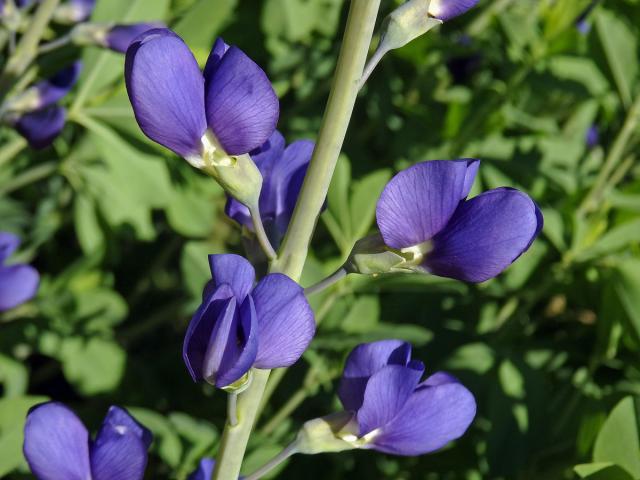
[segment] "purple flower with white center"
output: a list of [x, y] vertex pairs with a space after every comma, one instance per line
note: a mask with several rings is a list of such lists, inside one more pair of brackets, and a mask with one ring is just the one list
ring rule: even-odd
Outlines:
[[141, 425], [122, 408], [115, 406], [111, 406], [94, 441], [90, 439], [89, 433], [79, 418], [66, 406], [57, 402], [47, 402], [32, 409], [27, 416], [24, 432], [23, 452], [31, 470], [39, 480], [139, 480], [143, 478], [147, 462], [147, 451], [152, 439], [151, 433]]
[[204, 380], [220, 388], [238, 389], [245, 385], [251, 368], [270, 369], [289, 366], [296, 362], [308, 346], [315, 333], [315, 325], [313, 313], [300, 286], [284, 274], [268, 274], [254, 286], [255, 274], [253, 266], [244, 258], [233, 254], [209, 255], [212, 279], [204, 289], [202, 304], [194, 315], [188, 328], [183, 345], [183, 358], [194, 381]]
[[419, 163], [399, 173], [387, 184], [378, 201], [376, 209], [377, 222], [384, 244], [405, 259], [405, 266], [411, 269], [470, 282], [481, 282], [496, 276], [527, 250], [542, 228], [543, 220], [540, 210], [529, 196], [513, 188], [499, 188], [485, 192], [469, 200], [465, 199], [470, 191], [480, 162], [471, 158], [453, 161], [436, 160]]
[[465, 13], [478, 4], [478, 0], [431, 0], [428, 11], [431, 16], [443, 21], [447, 21]]
[[[272, 244], [277, 248], [285, 233], [292, 215], [315, 146], [314, 142], [307, 140], [297, 140], [285, 148], [285, 140], [281, 133], [276, 130], [267, 141], [259, 148], [249, 153], [263, 176], [263, 182], [259, 200], [259, 209], [265, 229]], [[225, 209], [225, 213], [241, 225], [253, 232], [254, 228], [248, 208], [233, 198], [229, 197]]]
[[421, 361], [411, 360], [411, 344], [398, 340], [384, 340], [360, 345], [352, 351], [347, 359], [338, 395], [346, 411], [352, 414], [351, 420], [338, 434], [342, 440], [352, 444], [354, 448], [373, 449], [390, 454], [411, 456], [420, 455], [438, 450], [450, 442], [462, 436], [470, 425], [476, 414], [476, 404], [473, 395], [451, 375], [443, 372], [436, 373], [421, 381], [425, 369]]
[[92, 14], [97, 0], [68, 0], [68, 1], [58, 6], [54, 13], [54, 18], [57, 22], [65, 24], [70, 24], [82, 22], [88, 19]]
[[264, 71], [236, 46], [228, 46], [221, 38], [216, 41], [202, 73], [193, 55], [181, 38], [168, 29], [153, 29], [138, 37], [127, 50], [125, 69], [126, 84], [137, 122], [142, 130], [149, 138], [182, 156], [197, 168], [206, 169], [233, 167], [241, 156], [261, 146], [274, 132], [279, 114], [278, 99]]
[[32, 112], [51, 106], [67, 95], [76, 83], [82, 69], [82, 62], [77, 61], [70, 65], [49, 78], [36, 83], [21, 94], [14, 97], [8, 100], [4, 107], [6, 111], [19, 113]]
[[33, 267], [23, 264], [5, 265], [6, 260], [13, 254], [20, 244], [20, 240], [16, 235], [6, 232], [0, 232], [0, 311], [9, 310], [29, 300], [36, 294], [39, 283], [39, 274]]

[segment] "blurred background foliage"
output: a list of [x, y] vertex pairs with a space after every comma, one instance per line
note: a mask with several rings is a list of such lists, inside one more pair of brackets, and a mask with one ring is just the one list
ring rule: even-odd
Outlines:
[[[581, 17], [591, 0], [481, 0], [477, 8], [386, 57], [361, 95], [303, 279], [306, 286], [343, 261], [354, 241], [372, 229], [377, 195], [393, 172], [419, 160], [478, 156], [483, 162], [474, 192], [503, 185], [525, 189], [544, 209], [546, 227], [532, 249], [499, 278], [478, 286], [422, 276], [355, 277], [312, 299], [321, 326], [311, 348], [294, 368], [274, 374], [283, 382], [270, 394], [244, 466], [248, 472], [287, 444], [302, 421], [339, 409], [335, 388], [346, 353], [357, 343], [391, 336], [411, 341], [430, 371], [447, 368], [476, 394], [480, 413], [466, 437], [438, 454], [404, 459], [364, 451], [293, 458], [277, 478], [494, 479], [640, 480], [640, 165], [638, 161], [640, 109], [639, 61], [640, 0], [607, 0]], [[0, 130], [0, 229], [19, 233], [25, 240], [18, 259], [31, 262], [44, 276], [37, 299], [0, 317], [0, 477], [28, 478], [21, 452], [21, 432], [27, 408], [47, 397], [69, 403], [94, 429], [110, 404], [123, 404], [156, 434], [147, 478], [185, 478], [201, 456], [215, 454], [225, 413], [225, 395], [191, 381], [181, 359], [182, 336], [208, 276], [207, 253], [242, 252], [240, 232], [223, 214], [224, 196], [215, 183], [143, 137], [134, 121], [123, 83], [123, 55], [88, 47], [82, 53], [85, 68], [74, 92], [66, 98], [70, 122], [51, 148], [35, 153], [10, 129]], [[242, 48], [268, 71], [282, 102], [279, 126], [289, 140], [315, 137], [327, 97], [348, 5], [339, 0], [99, 0], [92, 20], [126, 22], [161, 19], [181, 34], [203, 64], [217, 34]], [[62, 49], [46, 59], [55, 66], [75, 57], [78, 50]], [[383, 1], [384, 14], [400, 2]]]

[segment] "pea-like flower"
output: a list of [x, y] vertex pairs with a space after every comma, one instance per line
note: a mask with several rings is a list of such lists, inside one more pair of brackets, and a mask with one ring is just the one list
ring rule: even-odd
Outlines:
[[9, 310], [31, 299], [37, 291], [39, 283], [39, 274], [33, 267], [23, 264], [5, 265], [6, 261], [18, 247], [20, 243], [20, 239], [13, 234], [6, 232], [0, 232], [0, 311]]
[[49, 146], [60, 133], [65, 125], [66, 115], [66, 110], [57, 104], [73, 87], [77, 81], [83, 65], [80, 61], [76, 61], [50, 78], [38, 82], [19, 95], [10, 98], [1, 106], [2, 114], [6, 122], [15, 128], [29, 143], [32, 148], [39, 149]]
[[315, 332], [314, 316], [301, 287], [285, 275], [276, 273], [267, 275], [254, 286], [255, 270], [245, 258], [231, 254], [209, 255], [212, 279], [204, 289], [203, 301], [191, 321], [186, 334], [183, 347], [183, 358], [194, 381], [204, 380], [220, 388], [236, 390], [247, 384], [250, 368], [269, 369], [289, 366], [296, 362], [308, 346]]
[[262, 145], [274, 132], [279, 114], [279, 101], [264, 71], [237, 47], [228, 45], [220, 38], [215, 43], [202, 73], [195, 58], [181, 38], [168, 29], [154, 29], [137, 38], [127, 50], [125, 69], [126, 84], [137, 122], [142, 130], [149, 138], [173, 151], [215, 178], [227, 192], [244, 204], [257, 203], [262, 179], [259, 172], [247, 154]]
[[[543, 220], [540, 210], [529, 196], [513, 188], [499, 188], [485, 192], [471, 199], [466, 199], [479, 167], [479, 161], [472, 158], [454, 161], [435, 160], [419, 163], [399, 173], [387, 184], [378, 201], [376, 209], [377, 222], [383, 242], [390, 254], [396, 257], [394, 269], [423, 272], [470, 282], [481, 282], [496, 276], [527, 250], [542, 228]], [[352, 258], [358, 257], [357, 244]], [[362, 271], [357, 265], [352, 271]]]
[[116, 406], [111, 406], [94, 440], [90, 439], [89, 433], [79, 418], [66, 406], [57, 402], [47, 402], [32, 409], [27, 416], [24, 432], [23, 452], [31, 470], [39, 480], [111, 480], [116, 479], [139, 480], [143, 478], [147, 462], [147, 450], [152, 440], [152, 434], [125, 410]]
[[421, 381], [424, 371], [422, 362], [411, 359], [411, 345], [399, 340], [383, 340], [358, 346], [348, 355], [338, 394], [345, 409], [344, 413], [309, 421], [303, 427], [295, 443], [295, 451], [303, 453], [319, 453], [325, 451], [338, 451], [356, 448], [371, 449], [395, 455], [414, 456], [436, 451], [464, 434], [475, 417], [476, 405], [473, 395], [455, 378], [445, 372], [438, 372]]
[[[259, 207], [263, 225], [272, 244], [276, 249], [280, 243], [289, 223], [315, 146], [314, 142], [307, 140], [298, 140], [285, 147], [285, 139], [279, 131], [275, 131], [263, 145], [250, 153], [263, 178], [263, 182], [259, 200]], [[254, 228], [248, 208], [233, 198], [229, 198], [226, 205], [225, 211], [227, 215], [252, 232]]]

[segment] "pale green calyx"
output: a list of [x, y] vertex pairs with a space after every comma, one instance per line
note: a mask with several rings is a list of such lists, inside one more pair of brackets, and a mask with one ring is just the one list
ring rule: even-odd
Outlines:
[[425, 270], [422, 264], [426, 256], [432, 248], [431, 242], [424, 242], [420, 244], [398, 250], [387, 246], [379, 234], [363, 238], [356, 243], [344, 267], [347, 272], [374, 275], [385, 273], [399, 273], [424, 272]]
[[343, 412], [307, 421], [300, 430], [295, 444], [299, 453], [312, 454], [345, 451], [353, 449], [366, 448], [380, 433], [379, 428], [361, 437], [358, 436], [359, 428], [354, 414], [347, 412]]
[[111, 23], [79, 23], [71, 30], [70, 35], [72, 43], [79, 46], [92, 45], [107, 46], [107, 36], [109, 32], [115, 24]]
[[399, 48], [407, 44], [416, 38], [424, 34], [434, 27], [443, 23], [441, 20], [434, 18], [429, 15], [430, 0], [410, 0], [405, 3], [393, 11], [385, 20], [380, 47], [387, 51]]
[[[253, 379], [253, 374], [252, 370], [249, 370], [240, 378], [231, 384], [223, 387], [221, 389], [229, 393], [239, 394], [246, 390], [250, 386]], [[215, 386], [215, 382], [211, 383]]]
[[202, 154], [184, 157], [191, 165], [203, 171], [215, 179], [229, 195], [248, 207], [253, 208], [258, 205], [263, 178], [259, 170], [248, 154], [233, 156], [227, 154], [211, 131], [207, 130], [201, 139], [202, 147]]

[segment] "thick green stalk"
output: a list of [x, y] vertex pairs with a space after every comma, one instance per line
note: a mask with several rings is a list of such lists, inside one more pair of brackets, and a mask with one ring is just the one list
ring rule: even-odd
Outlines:
[[[352, 0], [349, 12], [346, 29], [332, 88], [316, 147], [282, 250], [282, 256], [272, 264], [271, 271], [283, 273], [296, 280], [300, 277], [312, 235], [334, 171], [358, 93], [358, 81], [362, 75], [381, 0]], [[238, 478], [247, 443], [257, 416], [270, 371], [254, 370], [254, 378], [248, 389], [239, 395], [237, 409], [239, 423], [235, 426], [226, 425], [217, 459], [214, 480], [228, 480]]]
[[44, 32], [52, 17], [55, 10], [58, 5], [60, 0], [43, 0], [35, 14], [26, 32], [20, 40], [15, 51], [8, 60], [6, 67], [0, 78], [0, 102], [6, 96], [16, 80], [22, 75], [36, 57], [38, 52], [38, 46]]
[[329, 186], [344, 140], [359, 89], [358, 81], [362, 76], [379, 6], [381, 0], [352, 0], [348, 23], [334, 79], [333, 86], [323, 120], [315, 150], [288, 230], [278, 259], [273, 266], [275, 270], [286, 273], [293, 278], [298, 278], [302, 271], [311, 239], [322, 205], [325, 200]]

